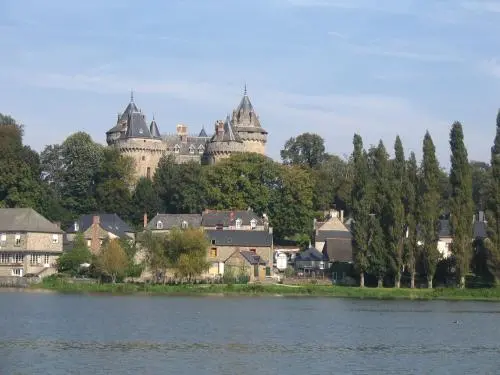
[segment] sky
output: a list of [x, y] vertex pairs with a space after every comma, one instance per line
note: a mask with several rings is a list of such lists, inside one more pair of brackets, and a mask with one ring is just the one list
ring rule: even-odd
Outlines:
[[59, 143], [76, 131], [87, 131], [96, 142], [105, 143], [105, 132], [115, 125], [117, 116], [128, 104], [133, 89], [135, 101], [150, 121], [154, 115], [162, 133], [173, 133], [178, 122], [188, 125], [190, 133], [198, 133], [204, 127], [212, 132], [215, 120], [222, 119], [238, 105], [246, 82], [249, 96], [264, 128], [269, 132], [267, 154], [277, 160], [286, 140], [305, 132], [315, 132], [324, 138], [328, 152], [344, 156], [351, 154], [353, 133], [360, 133], [367, 148], [382, 139], [391, 154], [395, 137], [399, 135], [407, 152], [414, 151], [420, 159], [423, 137], [427, 129], [433, 138], [439, 160], [443, 167], [449, 166], [449, 130], [454, 121], [462, 122], [470, 159], [487, 161], [495, 133], [495, 121], [500, 102], [500, 1], [458, 0], [172, 0], [165, 1], [97, 0], [76, 1], [57, 0], [0, 0], [0, 112], [12, 116], [25, 126], [25, 143], [39, 151], [49, 144]]

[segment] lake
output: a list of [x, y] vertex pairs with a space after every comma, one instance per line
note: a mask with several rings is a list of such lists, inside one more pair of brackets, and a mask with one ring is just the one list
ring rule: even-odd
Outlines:
[[500, 373], [500, 304], [476, 302], [347, 300], [330, 298], [197, 297], [95, 296], [24, 292], [0, 291], [0, 375], [125, 374], [232, 374], [291, 374], [489, 374]]

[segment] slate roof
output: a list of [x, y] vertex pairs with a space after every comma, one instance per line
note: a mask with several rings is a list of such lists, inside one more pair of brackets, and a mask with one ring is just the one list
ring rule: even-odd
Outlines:
[[353, 257], [352, 242], [350, 238], [334, 238], [330, 239], [327, 239], [323, 248], [322, 254], [331, 262], [353, 262]]
[[240, 137], [234, 129], [229, 115], [227, 115], [226, 119], [223, 126], [224, 126], [224, 133], [222, 134], [215, 133], [210, 140], [210, 142], [237, 142], [242, 143], [242, 141]]
[[323, 261], [328, 260], [326, 256], [321, 253], [320, 251], [313, 247], [311, 247], [298, 253], [297, 254], [295, 258], [295, 261]]
[[[100, 224], [101, 228], [119, 237], [122, 237], [126, 235], [126, 233], [135, 233], [135, 231], [116, 214], [91, 214], [87, 215], [82, 215], [77, 221], [80, 232], [85, 232], [93, 223], [93, 216], [99, 216], [100, 220]], [[74, 224], [67, 233], [75, 233], [75, 229]]]
[[442, 219], [440, 220], [439, 221], [439, 237], [451, 237], [451, 232], [450, 221], [447, 219]]
[[320, 242], [324, 242], [328, 239], [333, 238], [351, 239], [352, 235], [349, 231], [331, 230], [321, 231], [321, 229], [315, 237], [315, 240]]
[[249, 247], [253, 246], [258, 247], [268, 247], [272, 246], [273, 240], [273, 236], [267, 231], [245, 230], [206, 230], [205, 232], [210, 241], [215, 241], [214, 246], [244, 246]]
[[150, 125], [150, 132], [152, 137], [155, 138], [161, 138], [161, 136], [156, 122], [153, 117], [153, 119]]
[[[184, 143], [179, 136], [175, 134], [173, 135], [169, 135], [163, 136], [163, 140], [171, 151], [174, 151], [176, 145], [179, 147], [179, 154], [184, 155], [195, 154], [203, 154], [205, 149], [208, 138], [201, 137], [195, 136], [188, 136]], [[191, 149], [193, 149], [194, 153], [190, 153]]]
[[240, 253], [243, 257], [246, 260], [252, 265], [265, 265], [267, 264], [264, 259], [263, 259], [258, 255], [250, 251], [240, 251]]
[[209, 137], [206, 132], [204, 127], [202, 127], [202, 129], [199, 134], [198, 137], [200, 137], [209, 138]]
[[201, 220], [202, 216], [199, 214], [158, 214], [148, 223], [146, 228], [152, 230], [156, 230], [158, 221], [161, 221], [163, 225], [163, 230], [169, 230], [175, 228], [181, 228], [183, 220], [187, 222], [189, 228], [199, 228], [201, 225]]
[[242, 226], [249, 226], [252, 219], [256, 219], [256, 225], [264, 225], [263, 219], [258, 216], [254, 211], [250, 210], [235, 210], [233, 211], [210, 211], [202, 213], [202, 227], [215, 227], [219, 225], [223, 225], [225, 227], [231, 226], [235, 226], [235, 223], [238, 218], [242, 220]]
[[131, 94], [131, 99], [129, 103], [122, 114], [118, 116], [117, 124], [114, 127], [107, 131], [107, 133], [111, 133], [120, 132], [123, 130], [124, 126], [128, 121], [129, 115], [133, 113], [134, 112], [139, 112], [139, 110], [133, 100], [133, 96]]
[[144, 115], [140, 112], [136, 111], [129, 114], [127, 123], [127, 127], [126, 138], [151, 138], [151, 133], [149, 128], [146, 123]]
[[478, 221], [474, 222], [473, 230], [474, 238], [480, 238], [482, 239], [487, 238], [487, 226], [486, 222], [482, 221]]
[[31, 208], [0, 208], [0, 232], [27, 232], [50, 233], [64, 233], [59, 226], [51, 222], [36, 211]]

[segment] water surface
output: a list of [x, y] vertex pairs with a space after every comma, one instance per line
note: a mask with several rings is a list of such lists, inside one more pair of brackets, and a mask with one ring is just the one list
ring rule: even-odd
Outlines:
[[332, 298], [196, 297], [94, 296], [15, 292], [0, 292], [0, 375], [121, 374], [266, 374], [491, 374], [500, 373], [500, 304], [477, 302], [349, 300]]

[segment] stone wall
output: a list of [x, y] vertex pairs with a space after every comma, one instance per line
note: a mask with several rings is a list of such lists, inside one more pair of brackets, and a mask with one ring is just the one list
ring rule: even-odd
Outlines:
[[[63, 248], [63, 234], [36, 233], [28, 233], [26, 236], [26, 250], [30, 251], [43, 252], [62, 252]], [[57, 238], [57, 242], [53, 241]]]

